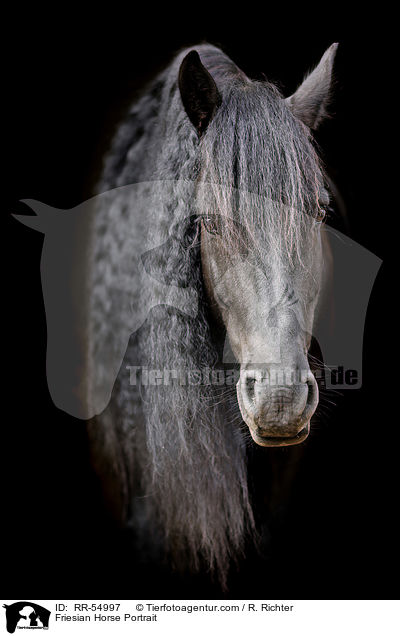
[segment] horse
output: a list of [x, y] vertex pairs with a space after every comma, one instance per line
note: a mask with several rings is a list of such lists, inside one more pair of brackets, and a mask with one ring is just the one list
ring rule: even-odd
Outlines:
[[[117, 522], [134, 530], [136, 545], [184, 571], [195, 572], [205, 568], [225, 585], [231, 565], [259, 535], [249, 484], [247, 457], [251, 443], [264, 448], [267, 462], [276, 447], [301, 445], [310, 432], [310, 422], [318, 403], [318, 387], [307, 358], [325, 277], [326, 261], [321, 229], [329, 199], [329, 187], [311, 133], [328, 116], [336, 43], [331, 46], [292, 96], [285, 98], [269, 80], [251, 80], [221, 49], [206, 43], [181, 51], [132, 106], [125, 121], [118, 128], [105, 161], [97, 192], [117, 191], [112, 205], [100, 204], [91, 222], [88, 272], [87, 401], [94, 401], [113, 351], [121, 345], [120, 334], [129, 322], [132, 308], [145, 304], [150, 291], [157, 296], [142, 324], [131, 336], [107, 408], [87, 424], [92, 462], [102, 484], [105, 501]], [[161, 283], [174, 291], [195, 295], [194, 311], [173, 305], [156, 286]], [[149, 207], [127, 195], [129, 184], [144, 184], [145, 192], [155, 194]], [[115, 292], [122, 271], [126, 273], [126, 302]], [[134, 253], [141, 253], [142, 270], [128, 270]], [[142, 247], [149, 239], [154, 248], [143, 252]]]

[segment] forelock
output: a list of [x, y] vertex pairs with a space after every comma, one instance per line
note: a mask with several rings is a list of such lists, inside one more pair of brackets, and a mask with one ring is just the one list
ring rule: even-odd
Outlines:
[[214, 211], [223, 216], [232, 217], [249, 230], [249, 234], [257, 227], [257, 236], [268, 239], [266, 244], [271, 243], [271, 238], [275, 239], [276, 249], [284, 249], [285, 255], [291, 256], [301, 248], [301, 242], [315, 213], [324, 186], [321, 166], [307, 127], [293, 115], [277, 89], [267, 82], [253, 82], [247, 79], [236, 78], [222, 88], [224, 100], [201, 142], [200, 153], [201, 172], [200, 182], [207, 185], [207, 205], [214, 206]]

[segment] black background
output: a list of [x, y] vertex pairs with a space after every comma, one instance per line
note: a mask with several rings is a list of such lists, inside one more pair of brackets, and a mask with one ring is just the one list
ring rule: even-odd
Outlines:
[[387, 72], [390, 15], [379, 25], [375, 16], [360, 16], [350, 25], [348, 15], [335, 16], [283, 7], [280, 12], [233, 5], [215, 14], [216, 7], [191, 6], [175, 12], [168, 8], [94, 9], [92, 14], [60, 6], [42, 14], [21, 8], [21, 13], [5, 19], [4, 73], [2, 80], [6, 111], [3, 121], [2, 148], [6, 166], [2, 195], [7, 233], [4, 240], [6, 301], [3, 305], [6, 389], [3, 394], [3, 477], [1, 558], [2, 580], [7, 598], [138, 598], [144, 595], [162, 598], [211, 596], [220, 593], [200, 580], [184, 588], [131, 562], [124, 536], [113, 529], [102, 508], [101, 498], [88, 464], [84, 423], [67, 416], [52, 404], [47, 388], [45, 371], [46, 329], [39, 265], [43, 237], [11, 219], [10, 212], [28, 212], [19, 199], [32, 198], [60, 208], [72, 207], [89, 196], [115, 124], [136, 91], [182, 47], [206, 40], [221, 46], [249, 76], [274, 80], [288, 96], [333, 41], [340, 42], [335, 69], [336, 89], [332, 117], [317, 136], [326, 163], [346, 203], [351, 237], [384, 260], [371, 296], [365, 331], [363, 389], [339, 395], [308, 443], [306, 466], [300, 476], [289, 518], [282, 530], [272, 560], [263, 562], [252, 556], [232, 587], [231, 598], [391, 598], [397, 596], [389, 575], [396, 570], [398, 531], [395, 526], [398, 487], [397, 446], [399, 439], [397, 423], [387, 408], [394, 399], [384, 354], [390, 347], [392, 321], [386, 304], [386, 235], [390, 232], [389, 201], [385, 200], [387, 156], [381, 143], [391, 137], [392, 106]]

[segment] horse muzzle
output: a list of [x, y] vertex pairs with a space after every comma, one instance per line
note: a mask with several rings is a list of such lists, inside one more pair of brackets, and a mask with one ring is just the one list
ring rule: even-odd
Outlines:
[[262, 446], [287, 446], [302, 443], [307, 437], [310, 430], [310, 420], [318, 404], [318, 387], [315, 379], [311, 371], [306, 372], [304, 379], [289, 385], [271, 385], [264, 376], [256, 373], [252, 370], [243, 370], [237, 385], [237, 394], [239, 407], [243, 418], [249, 428], [251, 436], [255, 443]]

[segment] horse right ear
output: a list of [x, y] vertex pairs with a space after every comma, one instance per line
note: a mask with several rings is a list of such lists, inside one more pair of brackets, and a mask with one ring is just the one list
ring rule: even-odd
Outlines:
[[215, 82], [211, 75], [201, 62], [198, 52], [194, 50], [186, 55], [182, 62], [179, 73], [179, 88], [184, 108], [190, 120], [196, 129], [199, 137], [203, 134], [213, 117], [222, 100]]

